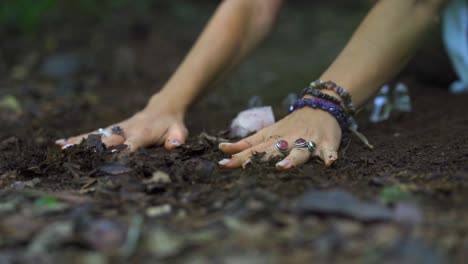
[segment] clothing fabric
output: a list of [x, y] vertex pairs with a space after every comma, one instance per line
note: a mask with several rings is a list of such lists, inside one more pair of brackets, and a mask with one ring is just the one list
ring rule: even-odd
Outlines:
[[452, 0], [448, 5], [443, 12], [443, 20], [442, 24], [443, 34], [443, 39], [449, 56], [455, 71], [460, 79], [451, 84], [450, 89], [453, 93], [468, 93], [468, 0]]

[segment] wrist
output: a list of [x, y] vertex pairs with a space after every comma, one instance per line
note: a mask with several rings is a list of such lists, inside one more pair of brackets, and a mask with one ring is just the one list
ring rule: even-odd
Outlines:
[[179, 101], [178, 102], [178, 97], [168, 94], [163, 91], [161, 91], [153, 95], [149, 100], [144, 110], [147, 111], [177, 115], [184, 116], [186, 112], [186, 106]]

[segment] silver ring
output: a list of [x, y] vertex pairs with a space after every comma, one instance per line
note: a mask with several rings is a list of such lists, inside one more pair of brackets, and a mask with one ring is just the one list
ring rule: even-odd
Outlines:
[[288, 154], [289, 150], [289, 145], [287, 141], [283, 140], [277, 140], [274, 146], [280, 153], [284, 154]]
[[124, 132], [122, 128], [120, 126], [116, 125], [114, 126], [112, 126], [111, 129], [111, 133], [114, 134], [119, 135], [123, 137], [124, 137]]
[[315, 142], [311, 141], [309, 141], [306, 143], [307, 145], [308, 150], [312, 153], [314, 152], [317, 146]]
[[294, 143], [294, 148], [307, 148], [307, 141], [302, 138], [297, 139]]
[[100, 134], [104, 135], [106, 137], [110, 137], [111, 135], [112, 134], [108, 131], [102, 128], [99, 128], [97, 132]]

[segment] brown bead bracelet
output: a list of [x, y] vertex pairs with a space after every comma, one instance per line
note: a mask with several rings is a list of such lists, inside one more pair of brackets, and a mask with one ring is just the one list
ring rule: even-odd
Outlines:
[[342, 87], [331, 81], [326, 81], [326, 82], [319, 80], [315, 80], [317, 81], [312, 82], [309, 87], [312, 88], [320, 90], [325, 89], [331, 90], [335, 92], [339, 95], [340, 95], [343, 100], [346, 109], [349, 115], [354, 115], [356, 111], [353, 105], [351, 95]]
[[317, 98], [323, 99], [337, 105], [341, 105], [341, 101], [335, 97], [321, 92], [315, 88], [307, 87], [303, 89], [300, 95], [301, 98], [305, 96], [305, 95], [309, 95], [313, 96]]

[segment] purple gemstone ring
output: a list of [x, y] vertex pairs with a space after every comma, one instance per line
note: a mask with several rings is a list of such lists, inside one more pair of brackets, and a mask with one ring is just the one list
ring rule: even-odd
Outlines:
[[301, 138], [297, 139], [294, 143], [294, 148], [307, 148], [307, 141], [305, 139]]
[[287, 154], [289, 151], [289, 145], [287, 141], [283, 140], [278, 140], [275, 144], [274, 146], [279, 152], [283, 154]]

